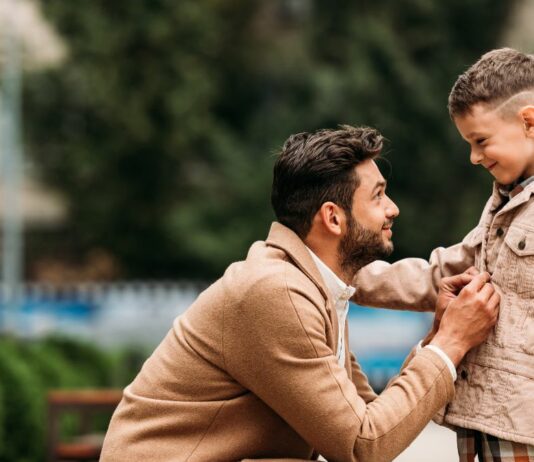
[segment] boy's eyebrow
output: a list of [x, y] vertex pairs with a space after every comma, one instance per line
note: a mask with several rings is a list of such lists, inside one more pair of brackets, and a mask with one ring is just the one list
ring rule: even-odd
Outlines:
[[481, 137], [485, 137], [486, 135], [483, 134], [478, 132], [471, 132], [465, 137], [468, 139]]

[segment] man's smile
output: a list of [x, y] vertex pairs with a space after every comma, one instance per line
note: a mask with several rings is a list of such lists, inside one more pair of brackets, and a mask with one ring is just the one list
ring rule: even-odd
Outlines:
[[389, 222], [388, 222], [382, 227], [382, 231], [384, 231], [386, 235], [390, 238], [392, 237], [392, 231], [391, 229], [393, 225], [393, 222], [391, 221]]

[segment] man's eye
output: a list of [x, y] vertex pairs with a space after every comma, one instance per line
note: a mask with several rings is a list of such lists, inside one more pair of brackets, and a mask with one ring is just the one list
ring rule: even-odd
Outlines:
[[486, 140], [486, 138], [480, 138], [476, 140], [476, 142], [478, 145], [482, 145]]
[[384, 193], [385, 192], [382, 191], [378, 192], [375, 196], [376, 199], [379, 199], [383, 197]]

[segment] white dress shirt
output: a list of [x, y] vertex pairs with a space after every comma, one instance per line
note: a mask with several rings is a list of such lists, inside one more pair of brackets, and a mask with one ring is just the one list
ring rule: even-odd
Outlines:
[[355, 292], [355, 288], [344, 283], [323, 261], [308, 248], [311, 255], [332, 297], [338, 320], [338, 348], [336, 354], [340, 366], [344, 368], [346, 353], [345, 338], [344, 334], [345, 330], [345, 324], [349, 308], [349, 300]]
[[[355, 288], [344, 283], [316, 254], [308, 248], [308, 249], [332, 297], [337, 314], [338, 320], [338, 348], [336, 354], [340, 366], [344, 368], [346, 353], [346, 349], [344, 341], [345, 324], [349, 308], [349, 301], [355, 291]], [[427, 345], [424, 347], [433, 351], [441, 357], [446, 364], [454, 381], [457, 379], [457, 373], [454, 364], [445, 352], [435, 345]], [[422, 341], [417, 344], [417, 353], [421, 348]]]

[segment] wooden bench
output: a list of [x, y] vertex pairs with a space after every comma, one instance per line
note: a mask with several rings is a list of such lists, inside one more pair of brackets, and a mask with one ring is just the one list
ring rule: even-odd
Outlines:
[[[112, 413], [122, 398], [122, 390], [112, 389], [97, 389], [95, 390], [52, 390], [47, 394], [48, 412], [47, 441], [47, 457], [49, 461], [87, 461], [94, 460], [98, 461], [102, 447], [103, 435], [96, 435], [91, 433], [91, 427], [94, 414], [103, 412]], [[79, 420], [78, 436], [74, 441], [66, 443], [61, 441], [60, 430], [60, 419], [63, 413], [67, 413], [78, 414]]]

